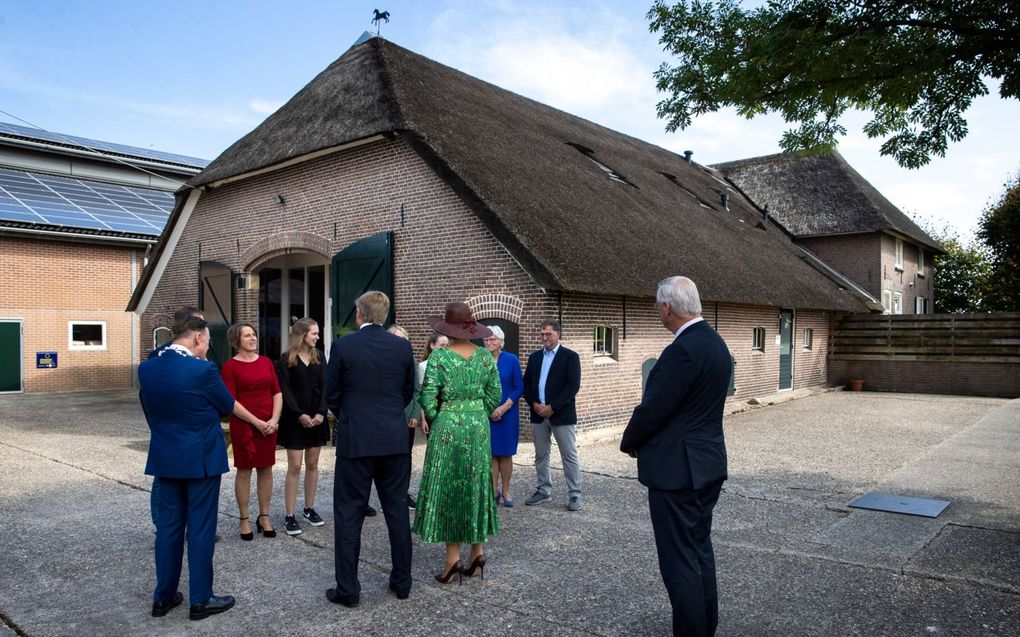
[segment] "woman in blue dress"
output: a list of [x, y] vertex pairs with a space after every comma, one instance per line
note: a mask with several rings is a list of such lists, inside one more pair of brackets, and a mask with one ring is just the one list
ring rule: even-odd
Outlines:
[[492, 335], [484, 340], [486, 346], [496, 359], [502, 390], [502, 396], [500, 404], [490, 415], [492, 467], [492, 476], [495, 496], [497, 503], [501, 500], [505, 507], [513, 507], [514, 503], [510, 490], [510, 485], [513, 466], [513, 457], [517, 452], [520, 419], [518, 404], [523, 392], [523, 383], [519, 358], [511, 353], [502, 351], [505, 340], [505, 333], [497, 326], [489, 326]]

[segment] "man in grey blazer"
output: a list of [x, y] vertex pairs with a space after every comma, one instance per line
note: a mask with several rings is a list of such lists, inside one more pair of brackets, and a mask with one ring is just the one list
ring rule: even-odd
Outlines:
[[650, 514], [658, 552], [660, 571], [673, 607], [673, 635], [698, 637], [714, 635], [718, 621], [718, 601], [714, 553], [710, 536], [713, 510], [727, 475], [727, 460], [722, 424], [723, 410], [732, 368], [730, 354], [724, 341], [701, 316], [701, 302], [695, 283], [684, 277], [670, 277], [660, 282], [655, 299], [662, 324], [675, 335], [671, 344], [666, 347], [648, 377], [642, 401], [635, 409], [621, 440], [620, 450], [638, 458], [638, 480], [648, 488]]

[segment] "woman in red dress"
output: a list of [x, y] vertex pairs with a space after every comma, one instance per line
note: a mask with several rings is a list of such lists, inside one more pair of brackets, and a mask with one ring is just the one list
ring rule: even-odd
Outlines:
[[252, 468], [257, 472], [256, 489], [259, 511], [255, 529], [266, 537], [275, 537], [276, 533], [269, 518], [269, 511], [273, 485], [272, 468], [276, 459], [276, 434], [283, 404], [282, 394], [273, 362], [269, 358], [258, 355], [258, 339], [255, 327], [245, 321], [229, 327], [227, 339], [236, 352], [235, 356], [224, 363], [222, 370], [223, 380], [233, 397], [258, 418], [266, 422], [265, 428], [259, 428], [232, 415], [230, 419], [230, 435], [236, 472], [235, 491], [240, 517], [240, 533], [242, 540], [250, 540], [254, 537], [249, 520], [249, 506]]

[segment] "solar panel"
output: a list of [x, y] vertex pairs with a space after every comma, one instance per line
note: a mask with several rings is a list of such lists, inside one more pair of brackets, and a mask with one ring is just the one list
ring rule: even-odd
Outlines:
[[118, 231], [157, 236], [163, 229], [174, 206], [174, 198], [170, 193], [145, 188], [115, 185], [90, 180], [41, 174], [4, 168], [0, 168], [0, 221], [23, 222], [75, 228]]
[[0, 121], [0, 135], [4, 135], [48, 142], [61, 146], [79, 148], [83, 150], [91, 149], [133, 157], [183, 165], [193, 167], [204, 168], [210, 161], [187, 156], [118, 144], [69, 135], [57, 134], [38, 129], [21, 126]]

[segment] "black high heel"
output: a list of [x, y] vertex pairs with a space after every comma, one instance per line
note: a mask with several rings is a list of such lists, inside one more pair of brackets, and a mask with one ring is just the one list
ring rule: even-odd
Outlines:
[[269, 518], [269, 514], [260, 514], [257, 518], [256, 524], [256, 528], [259, 534], [266, 538], [272, 538], [276, 537], [276, 533], [275, 529], [269, 529], [263, 528], [259, 520], [260, 518], [264, 517]]
[[441, 584], [445, 584], [449, 582], [454, 574], [457, 574], [458, 578], [458, 585], [462, 584], [462, 580], [461, 575], [464, 571], [463, 566], [459, 560], [453, 565], [444, 573], [435, 575], [435, 579]]
[[[252, 541], [254, 537], [254, 532], [249, 531], [248, 533], [240, 533], [241, 540], [246, 541]], [[249, 519], [247, 516], [240, 518], [240, 521], [244, 521]]]
[[483, 554], [479, 554], [463, 572], [463, 576], [472, 577], [475, 575], [475, 571], [478, 570], [481, 579], [484, 579], [484, 569], [486, 564], [486, 560]]

